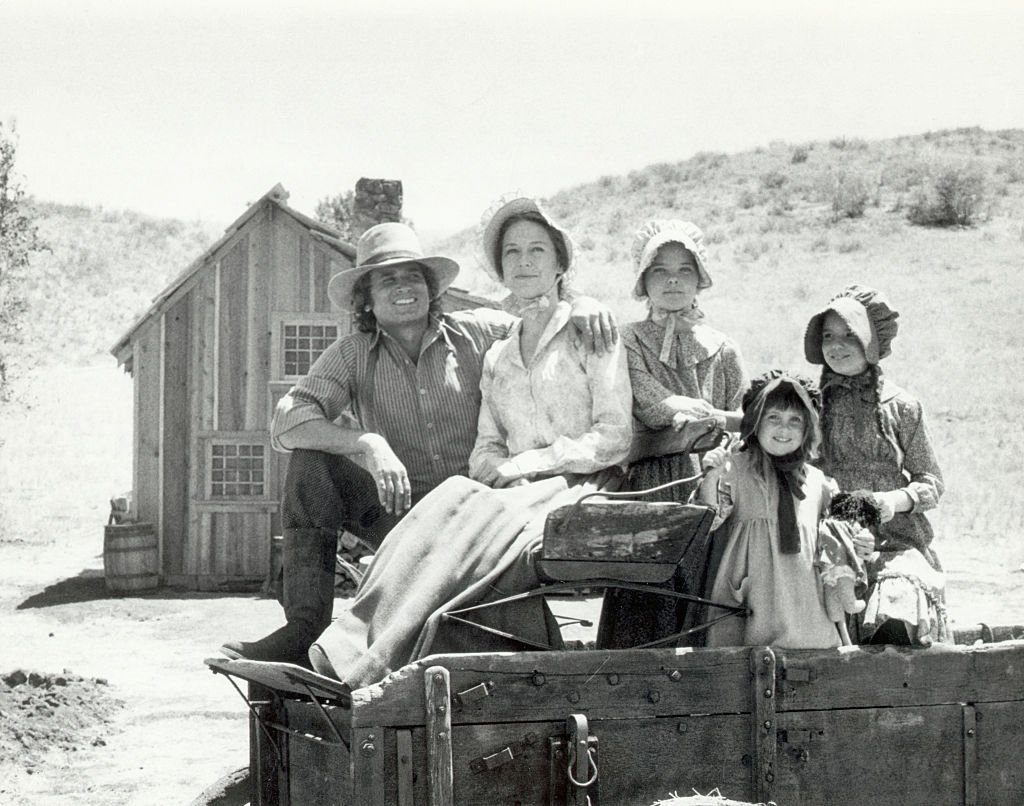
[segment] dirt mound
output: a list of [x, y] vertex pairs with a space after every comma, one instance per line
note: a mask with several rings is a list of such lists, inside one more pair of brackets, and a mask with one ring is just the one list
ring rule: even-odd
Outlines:
[[31, 769], [50, 751], [59, 750], [73, 752], [82, 747], [104, 745], [111, 717], [124, 704], [111, 694], [105, 680], [101, 678], [89, 679], [65, 672], [59, 675], [18, 670], [0, 674], [0, 762], [15, 762]]

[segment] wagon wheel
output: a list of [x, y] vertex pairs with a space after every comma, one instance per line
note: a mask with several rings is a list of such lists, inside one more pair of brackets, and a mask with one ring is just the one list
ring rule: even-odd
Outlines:
[[195, 799], [191, 802], [190, 806], [249, 806], [252, 800], [252, 789], [249, 766], [245, 766], [223, 776], [207, 788]]

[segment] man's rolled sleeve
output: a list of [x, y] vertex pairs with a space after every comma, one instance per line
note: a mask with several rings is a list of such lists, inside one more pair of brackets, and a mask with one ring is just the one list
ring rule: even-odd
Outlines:
[[271, 445], [275, 451], [289, 452], [281, 442], [281, 437], [301, 424], [313, 420], [324, 420], [332, 423], [351, 406], [351, 380], [354, 374], [355, 352], [342, 349], [342, 342], [335, 342], [315, 362], [308, 375], [302, 378], [277, 404], [271, 423]]

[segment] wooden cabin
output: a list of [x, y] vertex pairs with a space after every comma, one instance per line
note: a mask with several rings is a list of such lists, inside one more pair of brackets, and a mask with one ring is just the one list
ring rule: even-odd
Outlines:
[[[132, 519], [155, 525], [162, 583], [202, 590], [248, 589], [258, 587], [267, 575], [272, 535], [280, 534], [279, 501], [288, 456], [270, 450], [269, 423], [275, 404], [330, 343], [354, 329], [349, 313], [333, 308], [326, 291], [330, 275], [354, 262], [356, 248], [340, 240], [337, 231], [287, 206], [287, 192], [279, 184], [252, 205], [226, 230], [225, 234], [176, 278], [110, 350], [133, 379], [134, 414]], [[444, 308], [454, 310], [491, 303], [455, 288], [446, 292]]]

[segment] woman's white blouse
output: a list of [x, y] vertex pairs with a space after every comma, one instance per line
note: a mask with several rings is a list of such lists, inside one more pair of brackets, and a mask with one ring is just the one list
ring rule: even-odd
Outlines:
[[470, 475], [477, 478], [486, 457], [511, 458], [522, 474], [532, 477], [565, 473], [591, 473], [615, 465], [624, 465], [632, 437], [632, 396], [624, 350], [619, 341], [611, 352], [598, 356], [580, 346], [569, 326], [570, 304], [559, 302], [542, 335], [535, 354], [527, 364], [523, 363], [519, 344], [521, 324], [514, 327], [509, 337], [492, 345], [485, 356], [481, 381], [482, 399], [476, 443], [469, 462]]

